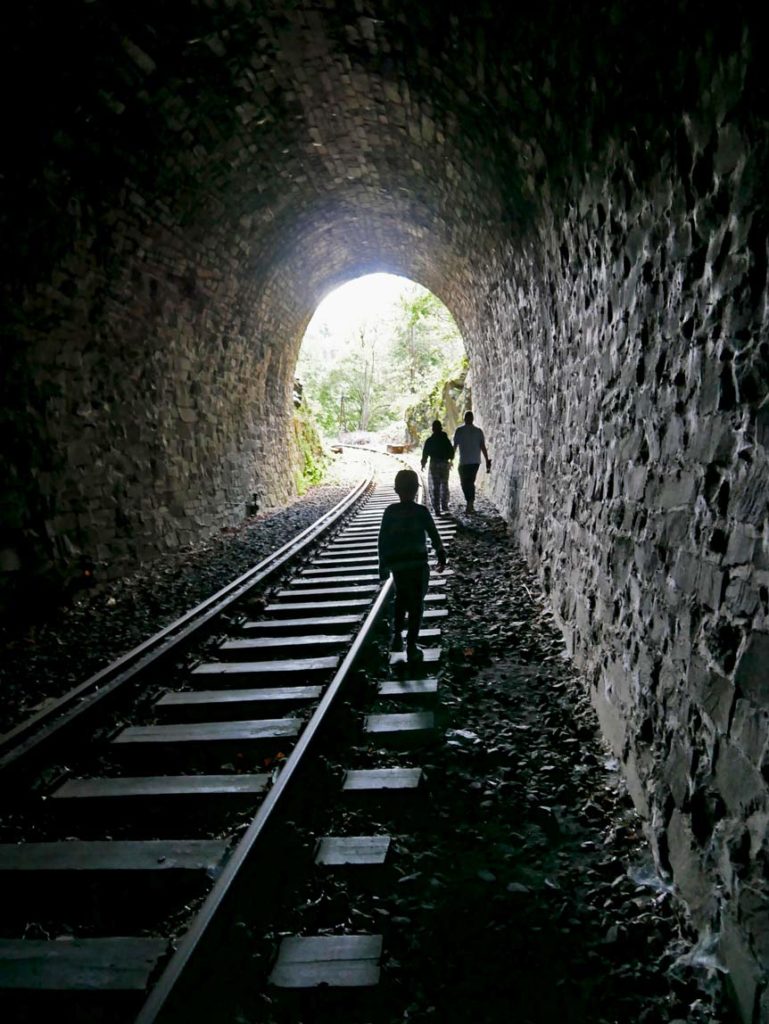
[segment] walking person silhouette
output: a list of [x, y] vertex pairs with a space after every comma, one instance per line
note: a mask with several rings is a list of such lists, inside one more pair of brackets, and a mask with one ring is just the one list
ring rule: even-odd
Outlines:
[[449, 477], [451, 465], [454, 455], [454, 449], [451, 442], [443, 428], [439, 419], [432, 422], [432, 433], [424, 442], [421, 460], [421, 466], [423, 470], [429, 457], [430, 463], [429, 475], [430, 485], [430, 490], [433, 508], [436, 515], [448, 511], [449, 501]]
[[399, 501], [388, 506], [384, 511], [378, 537], [379, 573], [382, 580], [392, 573], [395, 591], [394, 627], [391, 645], [391, 651], [403, 651], [402, 633], [407, 620], [406, 652], [408, 661], [421, 661], [424, 656], [417, 643], [423, 615], [423, 606], [429, 582], [429, 573], [426, 538], [429, 537], [436, 554], [439, 573], [445, 567], [447, 556], [433, 519], [428, 509], [415, 501], [419, 487], [419, 479], [415, 470], [403, 469], [396, 474], [394, 485]]
[[457, 428], [454, 435], [453, 443], [454, 453], [459, 449], [459, 459], [458, 470], [461, 487], [467, 503], [466, 513], [474, 513], [475, 487], [475, 480], [480, 467], [481, 455], [485, 456], [487, 473], [491, 468], [491, 462], [485, 444], [484, 432], [473, 424], [474, 417], [472, 411], [466, 411], [464, 418], [464, 425]]

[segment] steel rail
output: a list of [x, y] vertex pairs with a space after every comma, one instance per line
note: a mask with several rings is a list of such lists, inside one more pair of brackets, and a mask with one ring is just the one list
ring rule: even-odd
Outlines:
[[364, 479], [331, 509], [293, 539], [220, 590], [134, 648], [69, 691], [44, 710], [30, 717], [0, 737], [0, 776], [12, 768], [17, 768], [45, 744], [71, 727], [88, 712], [151, 665], [175, 650], [185, 641], [196, 634], [228, 607], [282, 567], [329, 528], [373, 486], [374, 479], [371, 475]]
[[299, 769], [302, 759], [320, 731], [330, 710], [335, 703], [390, 594], [393, 585], [391, 577], [383, 585], [356, 638], [304, 729], [294, 749], [289, 755], [274, 784], [224, 867], [223, 871], [150, 994], [135, 1020], [135, 1024], [153, 1024], [163, 1020], [163, 1014], [192, 958], [198, 950], [238, 875], [244, 866], [255, 854], [255, 848], [283, 801]]
[[[219, 877], [189, 929], [174, 952], [135, 1019], [134, 1024], [161, 1024], [177, 1020], [175, 1014], [185, 1016], [185, 1009], [172, 1005], [185, 975], [235, 884], [238, 875], [248, 863], [255, 859], [259, 842], [283, 805], [300, 769], [303, 759], [320, 732], [330, 712], [337, 700], [393, 589], [393, 583], [391, 575], [382, 585], [355, 639], [279, 773], [275, 783], [258, 809], [251, 823], [232, 853]], [[420, 482], [420, 497], [425, 494]]]

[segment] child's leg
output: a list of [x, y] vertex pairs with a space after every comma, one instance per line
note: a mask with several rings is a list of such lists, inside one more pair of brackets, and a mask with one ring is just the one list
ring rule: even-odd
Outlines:
[[407, 582], [404, 578], [404, 573], [393, 571], [393, 578], [395, 594], [394, 603], [394, 618], [393, 631], [394, 637], [399, 637], [405, 627], [406, 614], [407, 610], [407, 597], [409, 590]]
[[429, 579], [429, 571], [426, 565], [423, 569], [415, 570], [409, 573], [410, 577], [408, 588], [407, 606], [408, 614], [407, 647], [416, 647], [423, 616], [423, 606]]

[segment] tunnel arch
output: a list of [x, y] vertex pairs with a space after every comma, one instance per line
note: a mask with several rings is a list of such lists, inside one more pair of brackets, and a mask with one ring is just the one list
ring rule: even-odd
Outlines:
[[323, 295], [303, 333], [296, 368], [297, 391], [323, 437], [344, 439], [346, 433], [369, 435], [369, 443], [414, 444], [439, 416], [449, 437], [462, 420], [458, 403], [471, 401], [471, 379], [464, 340], [451, 312], [437, 295], [409, 277], [391, 271], [376, 269], [344, 278]]
[[182, 24], [172, 3], [17, 5], [7, 37], [10, 146], [4, 156], [0, 251], [11, 271], [3, 285], [1, 562], [4, 593], [20, 577], [66, 569], [87, 554], [115, 573], [241, 520], [251, 494], [279, 502], [291, 494], [282, 454], [288, 446], [291, 372], [303, 326], [325, 289], [355, 269], [393, 268], [437, 293], [456, 316], [473, 363], [475, 405], [495, 456], [492, 494], [541, 577], [573, 658], [584, 668], [605, 734], [620, 757], [661, 867], [671, 873], [699, 928], [718, 931], [744, 1021], [766, 1011], [766, 910], [767, 694], [762, 667], [769, 649], [769, 449], [767, 309], [767, 84], [757, 46], [760, 25], [753, 5], [541, 3], [524, 12], [514, 4], [386, 0], [235, 0], [192, 3]]

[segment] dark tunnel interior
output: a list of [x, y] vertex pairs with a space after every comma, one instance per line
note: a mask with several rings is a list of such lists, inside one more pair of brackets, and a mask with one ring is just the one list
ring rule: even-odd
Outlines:
[[586, 675], [604, 736], [619, 757], [660, 868], [670, 873], [698, 929], [718, 935], [745, 1022], [766, 1005], [769, 935], [769, 342], [767, 331], [769, 86], [756, 5], [623, 2], [458, 3], [454, 0], [225, 0], [31, 3], [5, 13], [6, 128], [0, 230], [4, 274], [0, 363], [0, 602], [9, 605], [24, 574], [67, 570], [88, 558], [119, 573], [241, 521], [252, 493], [267, 507], [290, 499], [292, 378], [304, 330], [320, 300], [339, 284], [368, 272], [387, 271], [414, 279], [445, 302], [463, 333], [472, 369], [477, 420], [494, 439], [493, 499], [543, 583], [571, 656]]

